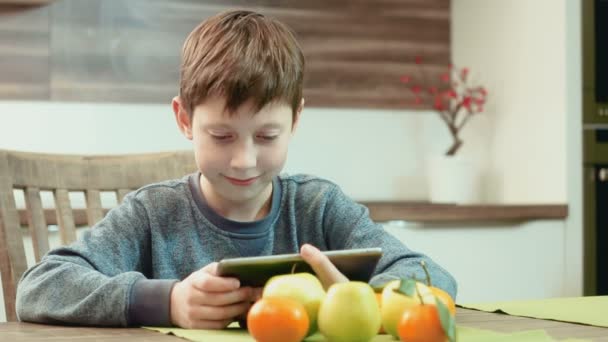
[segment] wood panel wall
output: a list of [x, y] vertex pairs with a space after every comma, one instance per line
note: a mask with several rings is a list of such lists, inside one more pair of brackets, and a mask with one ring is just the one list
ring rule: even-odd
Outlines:
[[0, 5], [0, 99], [7, 99], [24, 100], [28, 99], [39, 100], [50, 98], [50, 60], [49, 7], [24, 7], [12, 5]]
[[294, 29], [303, 48], [307, 61], [304, 92], [308, 106], [320, 107], [373, 108], [415, 108], [410, 92], [398, 81], [401, 74], [416, 74], [414, 60], [417, 55], [424, 55], [428, 82], [433, 84], [450, 60], [450, 0], [251, 0], [206, 0], [202, 1], [172, 0], [56, 0], [45, 6], [21, 6], [0, 4], [0, 99], [39, 99], [63, 101], [150, 103], [167, 103], [178, 91], [179, 53], [186, 35], [202, 20], [223, 10], [234, 8], [252, 9], [278, 18]]

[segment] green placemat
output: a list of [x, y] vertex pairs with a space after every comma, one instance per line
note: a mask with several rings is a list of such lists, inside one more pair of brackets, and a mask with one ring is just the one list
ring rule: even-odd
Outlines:
[[[536, 342], [555, 341], [543, 330], [532, 330], [513, 333], [501, 333], [488, 330], [457, 326], [457, 341], [462, 342]], [[160, 332], [166, 334], [170, 334], [196, 342], [255, 342], [253, 338], [248, 334], [246, 330], [237, 328], [230, 328], [223, 330], [193, 330], [174, 328], [145, 327], [148, 329]], [[394, 342], [396, 341], [389, 335], [378, 335], [371, 342]], [[320, 334], [316, 334], [304, 340], [308, 342], [326, 342], [325, 338]], [[585, 340], [562, 340], [570, 342]]]
[[[486, 342], [490, 341], [495, 342], [513, 342], [518, 341], [527, 342], [556, 341], [545, 332], [547, 331], [540, 329], [523, 331], [512, 333], [504, 333], [487, 330], [481, 330], [481, 329], [458, 326], [457, 329], [457, 340], [460, 342]], [[563, 339], [558, 342], [587, 342], [590, 340], [578, 339]]]
[[608, 327], [608, 296], [591, 296], [587, 297], [561, 298], [553, 298], [536, 300], [516, 301], [486, 303], [464, 304], [459, 304], [459, 306], [466, 308], [490, 312], [502, 312], [512, 315], [554, 320], [592, 325], [602, 327]]

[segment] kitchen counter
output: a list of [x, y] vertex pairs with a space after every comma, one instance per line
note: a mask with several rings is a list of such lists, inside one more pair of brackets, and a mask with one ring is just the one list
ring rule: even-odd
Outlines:
[[562, 220], [568, 217], [568, 206], [564, 204], [543, 204], [521, 205], [487, 204], [471, 205], [437, 204], [425, 202], [370, 201], [368, 202], [360, 202], [369, 208], [372, 219], [379, 222], [398, 220], [417, 222], [439, 222], [506, 221], [553, 220]]
[[[442, 204], [435, 204], [426, 202], [390, 201], [361, 201], [369, 208], [371, 218], [377, 222], [381, 222], [398, 220], [416, 222], [463, 222], [502, 221], [515, 221], [520, 222], [534, 220], [562, 220], [568, 217], [568, 206], [564, 204], [505, 205], [501, 204], [466, 205]], [[77, 226], [87, 225], [86, 209], [74, 209], [74, 221]], [[54, 209], [45, 209], [45, 216], [47, 224], [57, 224], [56, 215]], [[21, 223], [27, 226], [27, 217], [26, 210], [19, 210]]]

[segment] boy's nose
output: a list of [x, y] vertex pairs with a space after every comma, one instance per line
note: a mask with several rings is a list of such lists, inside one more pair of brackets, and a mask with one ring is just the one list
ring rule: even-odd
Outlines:
[[238, 169], [248, 169], [256, 167], [257, 161], [257, 152], [255, 148], [252, 144], [243, 144], [234, 150], [231, 160], [231, 168]]

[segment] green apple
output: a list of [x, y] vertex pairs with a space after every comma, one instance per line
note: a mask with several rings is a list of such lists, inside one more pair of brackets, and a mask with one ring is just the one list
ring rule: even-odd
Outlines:
[[351, 282], [337, 283], [329, 288], [327, 294], [320, 306], [318, 320], [319, 330], [330, 342], [367, 342], [374, 338], [378, 333], [381, 323], [381, 315], [375, 293], [371, 286], [364, 282], [350, 281]]
[[[409, 279], [393, 280], [385, 285], [382, 292], [381, 309], [382, 326], [386, 332], [395, 338], [399, 339], [397, 328], [398, 323], [406, 310], [421, 303], [420, 298], [427, 304], [434, 304], [434, 298], [430, 289], [422, 283]], [[410, 292], [410, 296], [403, 293], [401, 291]], [[404, 289], [409, 287], [409, 291]]]
[[294, 274], [290, 274], [274, 276], [268, 280], [263, 290], [262, 297], [287, 297], [295, 300], [301, 303], [305, 308], [309, 318], [310, 324], [307, 336], [311, 335], [317, 331], [317, 318], [320, 305], [326, 294], [322, 285], [318, 279], [313, 275], [309, 273], [298, 273]]

